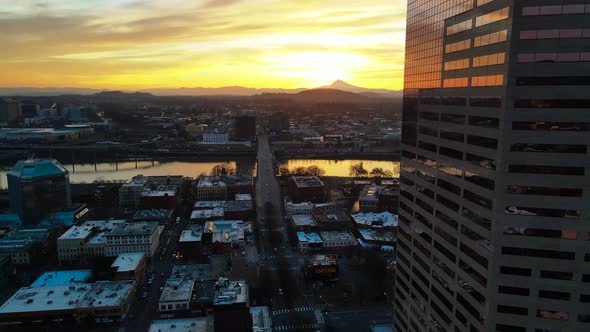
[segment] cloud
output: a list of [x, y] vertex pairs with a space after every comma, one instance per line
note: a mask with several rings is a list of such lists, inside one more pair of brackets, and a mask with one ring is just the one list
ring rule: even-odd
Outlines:
[[211, 1], [207, 1], [203, 6], [203, 8], [211, 8], [228, 6], [236, 4], [242, 1], [243, 0], [209, 0]]

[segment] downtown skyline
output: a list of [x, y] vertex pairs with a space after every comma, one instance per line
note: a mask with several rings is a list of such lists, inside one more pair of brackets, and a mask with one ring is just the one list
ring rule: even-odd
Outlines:
[[364, 87], [398, 90], [402, 89], [405, 31], [405, 1], [372, 0], [353, 4], [347, 1], [323, 1], [320, 5], [311, 1], [184, 1], [134, 1], [120, 0], [75, 2], [71, 1], [31, 1], [6, 4], [0, 12], [0, 29], [5, 32], [0, 38], [5, 50], [0, 68], [5, 73], [0, 80], [0, 87], [72, 87], [125, 90], [158, 88], [243, 86], [257, 88], [300, 88], [322, 86], [338, 79]]

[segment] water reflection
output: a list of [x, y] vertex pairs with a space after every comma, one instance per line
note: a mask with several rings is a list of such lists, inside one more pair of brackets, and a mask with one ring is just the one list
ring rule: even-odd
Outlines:
[[393, 177], [399, 177], [399, 169], [400, 165], [399, 162], [391, 161], [359, 160], [331, 160], [309, 159], [293, 159], [280, 163], [278, 168], [286, 168], [292, 171], [301, 168], [308, 168], [311, 166], [316, 166], [325, 172], [321, 175], [328, 176], [346, 177], [351, 176], [351, 166], [362, 163], [364, 169], [365, 169], [370, 173], [373, 169], [380, 168], [391, 173]]

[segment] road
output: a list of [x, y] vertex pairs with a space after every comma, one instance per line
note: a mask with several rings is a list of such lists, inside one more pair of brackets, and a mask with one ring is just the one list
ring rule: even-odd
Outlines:
[[[169, 225], [164, 231], [158, 250], [147, 266], [146, 276], [143, 285], [138, 286], [137, 293], [137, 302], [132, 306], [127, 318], [127, 323], [120, 326], [126, 326], [128, 331], [147, 331], [152, 320], [159, 318], [158, 304], [161, 293], [159, 289], [164, 285], [172, 270], [175, 260], [173, 257], [176, 251], [176, 245], [181, 232], [186, 227], [186, 222], [184, 220], [178, 224]], [[153, 283], [149, 284], [146, 282], [150, 276], [153, 276]], [[147, 291], [147, 297], [143, 299], [142, 294]]]
[[301, 269], [302, 259], [297, 250], [290, 247], [286, 223], [283, 211], [283, 198], [279, 182], [276, 177], [275, 160], [266, 135], [259, 135], [258, 140], [258, 158], [256, 187], [258, 216], [257, 215], [258, 247], [259, 259], [261, 263], [260, 282], [264, 287], [266, 299], [270, 299], [267, 304], [273, 309], [273, 325], [289, 327], [289, 330], [316, 330], [313, 314], [313, 305], [305, 295], [305, 288]]

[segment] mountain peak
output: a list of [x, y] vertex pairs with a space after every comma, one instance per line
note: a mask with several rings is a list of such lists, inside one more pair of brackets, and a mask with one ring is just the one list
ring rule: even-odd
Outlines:
[[335, 81], [331, 84], [328, 86], [330, 87], [338, 89], [347, 88], [359, 88], [340, 79]]

